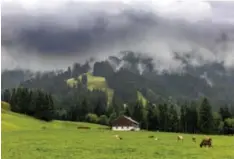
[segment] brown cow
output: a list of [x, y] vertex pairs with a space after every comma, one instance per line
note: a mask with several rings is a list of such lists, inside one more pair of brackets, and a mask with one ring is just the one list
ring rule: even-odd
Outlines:
[[212, 139], [209, 137], [204, 138], [201, 142], [200, 145], [201, 149], [203, 146], [208, 147], [206, 146], [210, 147], [214, 147], [212, 145]]

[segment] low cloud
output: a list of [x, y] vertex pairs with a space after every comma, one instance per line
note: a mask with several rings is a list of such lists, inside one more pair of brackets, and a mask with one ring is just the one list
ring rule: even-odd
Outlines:
[[216, 61], [223, 61], [226, 68], [230, 68], [234, 67], [234, 30], [232, 17], [223, 17], [228, 10], [229, 15], [234, 12], [230, 9], [226, 9], [228, 5], [205, 2], [185, 2], [169, 1], [166, 3], [154, 1], [150, 4], [140, 1], [135, 2], [131, 1], [90, 1], [86, 2], [82, 1], [70, 1], [60, 0], [47, 1], [41, 0], [40, 2], [35, 0], [27, 1], [9, 2], [5, 0], [2, 5], [2, 69], [17, 67], [28, 68], [36, 70], [55, 69], [64, 68], [76, 61], [84, 63], [87, 58], [94, 57], [97, 59], [102, 60], [109, 56], [117, 54], [121, 51], [130, 50], [143, 53], [153, 58], [155, 69], [160, 70], [168, 70], [173, 72], [180, 71], [184, 65], [182, 61], [175, 58], [176, 53], [182, 56], [189, 56], [190, 63], [195, 66]]

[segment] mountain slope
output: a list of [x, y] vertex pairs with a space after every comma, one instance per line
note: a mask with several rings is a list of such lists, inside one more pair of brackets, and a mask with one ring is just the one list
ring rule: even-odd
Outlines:
[[[206, 64], [198, 66], [193, 66], [189, 63], [189, 59], [179, 57], [175, 60], [181, 60], [184, 64], [184, 73], [158, 72], [156, 66], [154, 66], [153, 59], [149, 57], [144, 57], [143, 54], [141, 56], [133, 52], [125, 52], [122, 57], [117, 57], [111, 56], [107, 60], [94, 62], [93, 70], [93, 74], [88, 73], [90, 70], [89, 62], [83, 65], [75, 63], [72, 68], [69, 68], [59, 73], [45, 73], [40, 76], [24, 82], [20, 85], [30, 88], [42, 88], [54, 94], [58, 94], [62, 96], [70, 91], [69, 87], [73, 87], [77, 82], [76, 78], [81, 79], [82, 74], [87, 74], [88, 79], [88, 83], [87, 85], [89, 90], [100, 89], [107, 92], [109, 104], [113, 96], [113, 94], [125, 103], [134, 101], [138, 99], [138, 92], [141, 92], [144, 97], [148, 100], [155, 103], [166, 100], [170, 97], [177, 101], [199, 100], [203, 96], [208, 97], [213, 105], [219, 106], [225, 104], [233, 104], [234, 102], [233, 95], [234, 97], [234, 71], [228, 70], [225, 68], [223, 63], [213, 62], [215, 63]], [[7, 79], [13, 78], [15, 76], [6, 76], [2, 74]]]

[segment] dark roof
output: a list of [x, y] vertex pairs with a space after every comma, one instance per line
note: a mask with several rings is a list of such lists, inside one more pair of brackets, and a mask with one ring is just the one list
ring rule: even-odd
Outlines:
[[127, 119], [136, 124], [140, 124], [138, 122], [134, 120], [130, 117], [123, 115], [121, 116], [120, 116], [116, 119], [114, 121], [118, 120], [120, 117], [123, 117]]

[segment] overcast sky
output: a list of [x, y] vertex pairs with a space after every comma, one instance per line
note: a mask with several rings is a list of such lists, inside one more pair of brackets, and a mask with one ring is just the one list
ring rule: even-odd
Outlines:
[[76, 61], [83, 62], [90, 57], [94, 57], [99, 59], [103, 59], [110, 55], [112, 55], [124, 50], [130, 50], [142, 52], [153, 57], [154, 61], [160, 69], [175, 70], [175, 71], [181, 67], [181, 62], [175, 59], [174, 51], [182, 55], [186, 54], [190, 55], [192, 64], [197, 65], [215, 61], [223, 61], [227, 68], [234, 67], [234, 2], [207, 2], [195, 0], [178, 1], [174, 0], [155, 1], [137, 0], [82, 0], [2, 0], [2, 21], [1, 25], [2, 37], [2, 69], [19, 67], [37, 70], [64, 68]]

